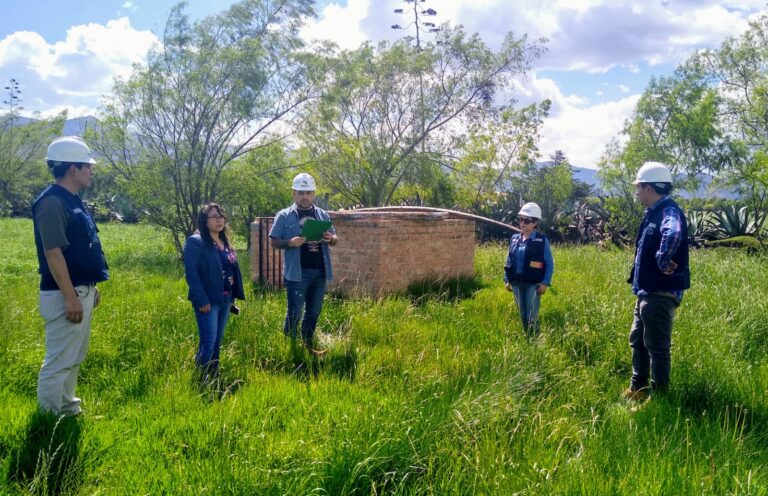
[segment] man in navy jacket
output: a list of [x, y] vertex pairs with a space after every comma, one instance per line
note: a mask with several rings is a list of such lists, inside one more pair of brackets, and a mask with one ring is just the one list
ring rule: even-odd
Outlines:
[[78, 415], [81, 411], [81, 399], [75, 396], [79, 367], [88, 352], [92, 311], [100, 303], [100, 295], [95, 284], [109, 279], [108, 270], [95, 223], [78, 195], [81, 190], [90, 186], [95, 162], [91, 157], [89, 147], [78, 137], [68, 136], [55, 139], [48, 148], [46, 160], [55, 182], [43, 191], [32, 205], [35, 244], [41, 277], [40, 288], [40, 312], [45, 322], [45, 356], [39, 375], [37, 393], [40, 408], [58, 415]]
[[687, 224], [683, 211], [669, 195], [672, 187], [672, 176], [668, 166], [658, 162], [646, 162], [638, 171], [635, 182], [637, 200], [646, 207], [644, 218], [637, 235], [633, 268], [628, 280], [637, 298], [634, 311], [634, 318], [628, 341], [632, 351], [633, 374], [630, 385], [623, 395], [626, 399], [641, 401], [648, 398], [651, 392], [661, 392], [667, 390], [670, 380], [672, 327], [675, 311], [682, 299], [684, 290], [690, 288], [690, 281]]

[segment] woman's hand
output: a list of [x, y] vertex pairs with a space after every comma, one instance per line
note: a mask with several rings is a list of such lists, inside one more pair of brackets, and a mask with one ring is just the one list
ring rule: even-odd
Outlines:
[[504, 285], [505, 289], [510, 292], [512, 291], [512, 288], [510, 283], [509, 282], [505, 282]]
[[204, 314], [206, 314], [210, 311], [211, 307], [211, 304], [207, 304], [199, 308], [199, 311]]
[[540, 284], [537, 284], [536, 292], [538, 295], [542, 295], [547, 291], [548, 287], [548, 285], [542, 283], [538, 283]]

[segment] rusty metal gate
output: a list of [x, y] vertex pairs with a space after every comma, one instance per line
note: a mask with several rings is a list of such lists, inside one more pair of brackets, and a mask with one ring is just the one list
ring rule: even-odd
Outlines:
[[258, 239], [256, 243], [252, 243], [252, 247], [256, 249], [258, 256], [252, 258], [257, 258], [258, 262], [257, 279], [259, 283], [269, 287], [278, 288], [283, 288], [283, 254], [282, 250], [272, 248], [269, 237], [269, 232], [274, 221], [274, 217], [261, 217], [254, 220], [254, 224], [258, 227], [252, 225], [252, 232], [256, 231]]

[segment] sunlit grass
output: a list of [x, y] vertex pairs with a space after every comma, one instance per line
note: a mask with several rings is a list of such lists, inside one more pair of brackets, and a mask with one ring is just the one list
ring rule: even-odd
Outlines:
[[[52, 487], [69, 494], [640, 494], [767, 494], [768, 387], [768, 265], [764, 258], [728, 251], [693, 252], [693, 285], [679, 310], [673, 338], [672, 391], [635, 412], [619, 397], [631, 374], [627, 339], [633, 299], [626, 282], [631, 252], [555, 247], [556, 270], [553, 288], [542, 300], [542, 334], [531, 341], [523, 335], [513, 301], [500, 282], [505, 249], [497, 246], [479, 247], [476, 258], [477, 279], [451, 287], [424, 284], [403, 295], [378, 300], [329, 297], [320, 324], [322, 342], [330, 349], [324, 360], [314, 362], [281, 335], [286, 300], [282, 293], [250, 292], [240, 315], [232, 319], [223, 343], [222, 364], [225, 383], [243, 379], [243, 386], [220, 399], [194, 384], [192, 362], [197, 336], [182, 271], [170, 244], [155, 229], [145, 226], [104, 225], [101, 232], [113, 279], [102, 285], [103, 304], [95, 313], [91, 350], [81, 371], [79, 390], [86, 410], [75, 446], [78, 455], [56, 479], [45, 478], [51, 458], [39, 458], [28, 477], [8, 477], [20, 456], [32, 446], [26, 434], [35, 421], [35, 386], [43, 351], [43, 324], [37, 312], [37, 275], [30, 221], [0, 219], [6, 254], [0, 261], [0, 291], [6, 304], [0, 307], [0, 457], [4, 466], [0, 488], [5, 493], [50, 493]], [[244, 242], [239, 241], [240, 260], [248, 274]]]

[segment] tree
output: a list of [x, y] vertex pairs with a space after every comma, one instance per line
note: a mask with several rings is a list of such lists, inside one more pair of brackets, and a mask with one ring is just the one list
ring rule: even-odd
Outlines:
[[51, 119], [34, 119], [24, 124], [19, 123], [14, 112], [0, 117], [0, 212], [6, 212], [12, 215], [31, 215], [31, 202], [52, 178], [45, 164], [45, 155], [47, 147], [54, 138], [61, 135], [66, 114], [64, 112]]
[[230, 214], [230, 223], [235, 231], [247, 238], [250, 249], [250, 224], [258, 216], [273, 216], [276, 212], [292, 202], [290, 185], [296, 167], [278, 142], [251, 152], [232, 163], [223, 173], [219, 201]]
[[507, 191], [518, 178], [535, 165], [535, 161], [538, 156], [538, 137], [544, 118], [547, 116], [551, 103], [548, 99], [540, 104], [532, 104], [518, 111], [510, 107], [497, 112], [490, 113], [488, 120], [472, 125], [469, 135], [461, 149], [461, 159], [456, 162], [453, 168], [453, 175], [459, 191], [459, 207], [483, 215], [490, 215], [490, 210], [498, 200], [500, 192]]
[[525, 37], [518, 39], [509, 34], [499, 52], [494, 53], [476, 36], [467, 36], [462, 29], [445, 26], [437, 33], [435, 42], [422, 43], [420, 50], [403, 40], [391, 44], [384, 42], [375, 47], [366, 44], [356, 50], [343, 52], [328, 63], [328, 89], [322, 98], [313, 103], [301, 135], [306, 152], [316, 161], [316, 170], [323, 183], [329, 185], [346, 203], [378, 206], [390, 203], [404, 184], [417, 184], [418, 178], [424, 176], [424, 169], [442, 163], [452, 138], [460, 135], [467, 126], [482, 119], [493, 107], [493, 100], [498, 90], [509, 87], [514, 78], [523, 74], [543, 50], [539, 43], [529, 44]]
[[181, 3], [173, 9], [166, 24], [162, 46], [150, 52], [146, 66], [137, 66], [128, 81], [116, 81], [113, 102], [106, 106], [99, 134], [93, 138], [94, 146], [119, 175], [122, 188], [136, 204], [149, 213], [149, 221], [169, 230], [180, 253], [184, 238], [194, 231], [197, 212], [201, 204], [217, 200], [221, 193], [223, 173], [235, 159], [249, 152], [280, 141], [292, 131], [289, 121], [312, 94], [311, 73], [300, 50], [303, 46], [298, 34], [302, 21], [313, 13], [311, 0], [241, 0], [223, 13], [191, 24]]
[[726, 39], [718, 49], [701, 51], [692, 57], [688, 64], [699, 66], [707, 76], [710, 84], [718, 90], [719, 100], [718, 116], [722, 131], [732, 142], [731, 155], [719, 165], [720, 177], [724, 183], [734, 188], [748, 198], [754, 212], [764, 211], [768, 194], [768, 54], [766, 47], [768, 41], [768, 14], [751, 22], [749, 27], [740, 37]]
[[667, 164], [672, 171], [676, 187], [694, 189], [699, 185], [700, 172], [716, 170], [733, 155], [732, 142], [724, 136], [718, 125], [718, 111], [719, 98], [716, 91], [710, 87], [700, 65], [688, 64], [677, 68], [673, 76], [652, 79], [637, 104], [631, 118], [626, 123], [622, 131], [627, 143], [621, 147], [616, 140], [608, 146], [599, 164], [599, 175], [604, 189], [610, 198], [606, 205], [617, 228], [633, 232], [641, 220], [642, 207], [635, 202], [633, 181], [637, 170], [645, 161], [658, 161]]

